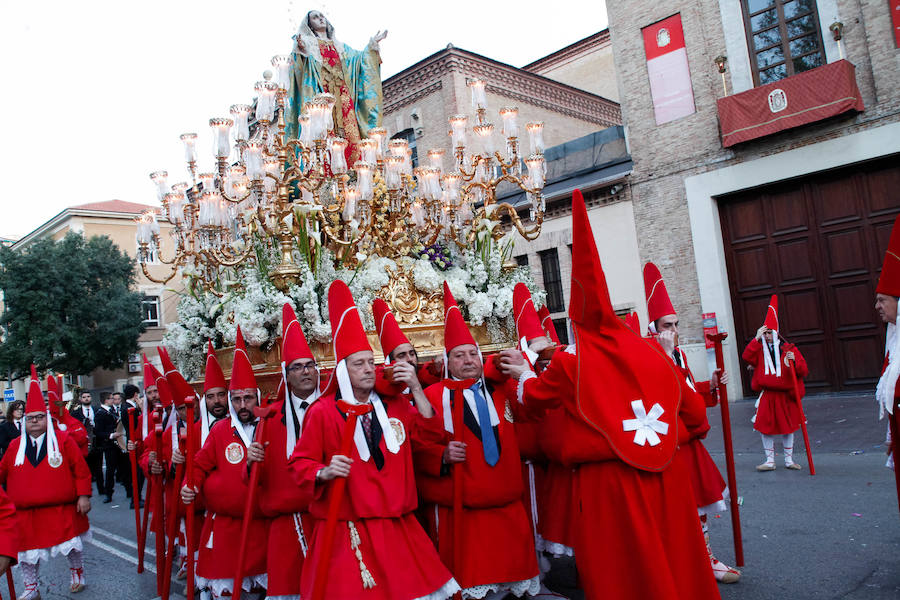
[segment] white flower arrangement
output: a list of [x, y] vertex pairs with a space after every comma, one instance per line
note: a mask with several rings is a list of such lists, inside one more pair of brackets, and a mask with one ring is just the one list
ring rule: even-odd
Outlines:
[[429, 295], [439, 291], [445, 280], [470, 324], [485, 325], [493, 341], [499, 342], [506, 338], [513, 327], [512, 310], [513, 287], [521, 281], [532, 288], [536, 306], [544, 305], [546, 293], [535, 286], [527, 267], [504, 269], [502, 265], [511, 248], [509, 240], [497, 243], [484, 235], [474, 247], [461, 252], [451, 249], [452, 266], [439, 272], [428, 258], [403, 258], [396, 262], [385, 257], [357, 256], [357, 268], [340, 265], [326, 248], [319, 246], [320, 255], [315, 272], [305, 259], [295, 261], [301, 268], [301, 283], [292, 286], [284, 293], [277, 290], [265, 273], [266, 265], [242, 269], [238, 276], [238, 284], [220, 298], [211, 293], [183, 296], [178, 306], [179, 320], [169, 326], [163, 342], [173, 353], [173, 358], [188, 378], [202, 377], [207, 339], [217, 346], [233, 345], [239, 323], [246, 343], [268, 349], [276, 342], [282, 331], [281, 317], [283, 304], [288, 301], [293, 305], [302, 329], [309, 341], [330, 342], [331, 334], [327, 303], [327, 287], [336, 279], [347, 281], [358, 307], [363, 325], [370, 330], [375, 328], [370, 306], [373, 300], [390, 281], [390, 271], [403, 268], [412, 273], [412, 281], [418, 291]]

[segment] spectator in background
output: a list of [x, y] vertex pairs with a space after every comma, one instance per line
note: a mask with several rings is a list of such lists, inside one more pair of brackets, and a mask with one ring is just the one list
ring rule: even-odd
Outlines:
[[[120, 450], [115, 441], [120, 434], [116, 432], [118, 422], [112, 404], [112, 395], [105, 391], [101, 396], [101, 404], [100, 409], [96, 411], [94, 433], [94, 445], [98, 454], [97, 467], [95, 474], [99, 495], [105, 496], [103, 503], [110, 503], [114, 492], [115, 474], [119, 458]], [[103, 463], [105, 463], [105, 475], [104, 477]]]
[[[124, 401], [120, 406], [120, 421], [123, 422], [126, 442], [131, 442], [130, 432], [132, 427], [137, 431], [138, 442], [140, 438], [140, 419], [141, 411], [139, 401], [139, 387], [128, 383], [123, 390]], [[134, 504], [134, 496], [132, 488], [131, 463], [127, 452], [121, 452], [120, 461], [117, 468], [117, 475], [119, 481], [125, 489], [127, 497], [131, 500], [131, 509]], [[137, 496], [139, 499], [144, 482], [144, 475], [142, 469], [137, 470], [137, 483], [138, 487]], [[129, 421], [129, 409], [134, 409], [132, 413]]]
[[9, 404], [6, 414], [6, 420], [0, 426], [0, 457], [2, 457], [10, 443], [21, 434], [24, 423], [23, 417], [25, 403], [22, 401], [14, 401]]

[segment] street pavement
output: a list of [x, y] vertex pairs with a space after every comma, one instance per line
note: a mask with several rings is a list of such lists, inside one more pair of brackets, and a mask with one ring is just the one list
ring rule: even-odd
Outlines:
[[[741, 583], [719, 587], [723, 600], [816, 599], [879, 600], [900, 599], [900, 516], [892, 472], [884, 468], [884, 421], [879, 423], [872, 394], [815, 396], [804, 400], [817, 475], [810, 477], [801, 434], [795, 435], [795, 460], [804, 466], [801, 472], [783, 470], [780, 442], [776, 444], [778, 470], [759, 474], [754, 467], [765, 459], [759, 438], [749, 421], [754, 411], [753, 400], [740, 400], [731, 404], [738, 496], [742, 499], [741, 516], [745, 561]], [[86, 590], [76, 595], [68, 593], [68, 565], [63, 557], [54, 558], [41, 570], [41, 591], [44, 599], [74, 598], [81, 600], [153, 599], [155, 595], [153, 540], [149, 538], [145, 574], [136, 575], [136, 548], [133, 516], [120, 486], [112, 504], [103, 504], [95, 497], [90, 517], [94, 538], [85, 551]], [[734, 562], [730, 514], [710, 519], [712, 546], [718, 558], [733, 566]], [[708, 409], [712, 427], [705, 444], [725, 476], [725, 466], [719, 407]], [[570, 591], [574, 581], [574, 568], [569, 561], [556, 562], [551, 577], [551, 585], [579, 600], [584, 596]], [[182, 581], [171, 588], [180, 597], [184, 591]], [[21, 578], [14, 568], [16, 583], [21, 593]]]

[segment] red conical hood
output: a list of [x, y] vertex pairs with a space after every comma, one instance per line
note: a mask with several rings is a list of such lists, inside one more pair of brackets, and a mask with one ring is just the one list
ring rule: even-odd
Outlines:
[[513, 311], [517, 335], [520, 340], [524, 338], [526, 342], [539, 337], [544, 337], [545, 333], [535, 308], [531, 293], [525, 284], [520, 282], [515, 285], [513, 296]]
[[51, 375], [47, 377], [47, 396], [48, 406], [51, 416], [58, 419], [61, 417], [61, 406], [60, 408], [61, 396], [59, 389], [58, 382], [55, 376]]
[[357, 352], [371, 349], [350, 289], [344, 281], [336, 280], [329, 286], [328, 297], [328, 307], [333, 337], [335, 360], [337, 364], [348, 356]]
[[669, 297], [665, 283], [657, 266], [653, 262], [648, 262], [644, 267], [643, 273], [645, 292], [648, 309], [648, 317], [651, 324], [664, 316], [668, 315], [677, 314]]
[[[601, 267], [598, 253], [582, 195], [579, 189], [573, 193], [573, 233], [572, 278], [569, 313], [571, 320], [579, 324], [609, 325], [622, 323], [615, 314], [610, 299], [605, 275]], [[580, 239], [581, 252], [575, 254], [574, 248], [574, 239]]]
[[219, 387], [223, 388], [227, 388], [226, 380], [222, 369], [218, 361], [213, 347], [211, 341], [208, 341], [208, 349], [206, 361], [204, 383], [204, 394], [211, 389]]
[[247, 353], [244, 339], [238, 324], [236, 335], [234, 355], [232, 365], [231, 380], [229, 390], [247, 389], [254, 389], [258, 388], [254, 373]]
[[461, 345], [477, 345], [466, 323], [446, 281], [443, 283], [443, 294], [445, 327], [444, 328], [444, 343], [447, 354], [454, 348]]
[[546, 335], [557, 345], [562, 344], [558, 336], [555, 325], [550, 315], [549, 308], [545, 305], [538, 310], [538, 315], [542, 327]]
[[888, 295], [896, 297], [900, 297], [900, 215], [895, 220], [887, 249], [885, 253], [882, 269], [876, 290], [876, 293]]
[[624, 321], [627, 326], [638, 335], [642, 335], [640, 328], [640, 323], [638, 315], [635, 311], [626, 316]]
[[773, 294], [768, 305], [764, 324], [766, 328], [776, 332], [779, 330], [778, 305], [777, 296]]
[[24, 412], [26, 414], [37, 412], [45, 412], [47, 409], [37, 374], [35, 365], [31, 364], [31, 379], [29, 385]]
[[186, 397], [192, 399], [196, 397], [196, 393], [193, 388], [189, 385], [183, 376], [176, 368], [171, 360], [167, 351], [164, 347], [158, 347], [158, 349], [164, 370], [164, 375], [171, 391], [173, 400], [176, 406], [182, 406], [185, 402]]
[[661, 350], [633, 333], [614, 313], [582, 196], [577, 190], [573, 195], [573, 261], [570, 312], [575, 340], [576, 373], [575, 398], [579, 417], [591, 428], [603, 435], [619, 458], [635, 468], [651, 471], [661, 471], [670, 464], [676, 449], [678, 433], [678, 414], [681, 397], [681, 384], [673, 363]]
[[406, 344], [410, 344], [410, 342], [400, 328], [390, 308], [386, 302], [380, 298], [376, 298], [373, 303], [372, 307], [376, 330], [385, 359], [388, 360], [390, 355], [399, 345]]
[[282, 329], [282, 360], [287, 367], [294, 361], [301, 358], [308, 359], [315, 359], [303, 333], [292, 306], [288, 303], [283, 304]]
[[146, 355], [142, 353], [143, 365], [143, 386], [145, 391], [151, 387], [155, 387], [159, 373], [151, 363], [147, 359]]

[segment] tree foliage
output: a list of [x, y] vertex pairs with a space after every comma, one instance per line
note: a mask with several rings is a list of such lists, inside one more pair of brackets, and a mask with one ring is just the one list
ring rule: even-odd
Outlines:
[[138, 337], [144, 329], [140, 294], [132, 289], [135, 279], [135, 261], [122, 251], [106, 236], [87, 239], [70, 232], [63, 240], [41, 239], [21, 251], [0, 247], [0, 289], [3, 293], [4, 312], [0, 321], [5, 335], [0, 350], [0, 373], [24, 376], [33, 361], [40, 370], [51, 369], [57, 373], [87, 374], [97, 368], [118, 369], [137, 348]]

